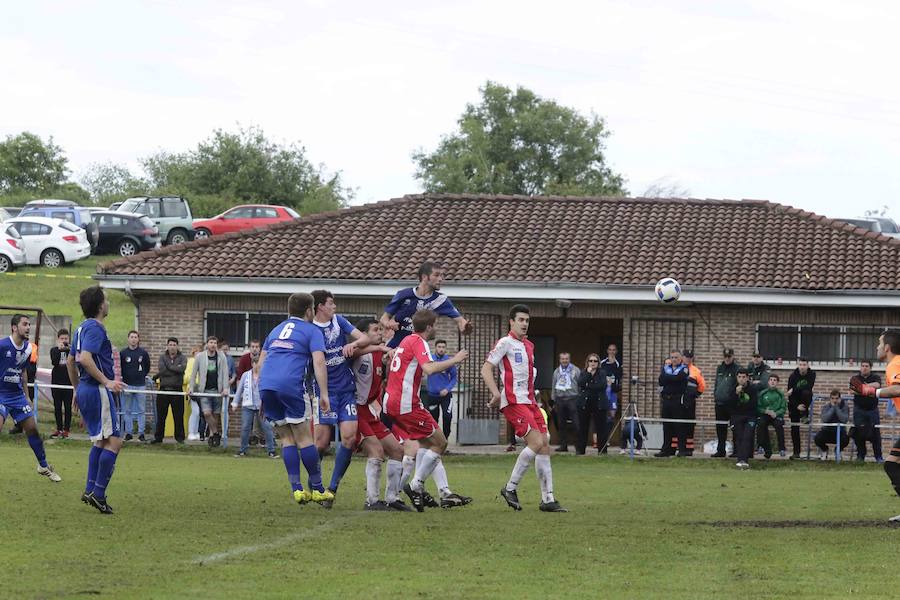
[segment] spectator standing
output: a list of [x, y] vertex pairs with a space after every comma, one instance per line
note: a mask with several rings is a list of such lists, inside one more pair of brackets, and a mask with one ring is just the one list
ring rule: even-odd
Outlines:
[[[880, 431], [877, 427], [880, 423], [880, 418], [877, 398], [855, 393], [854, 398], [853, 423], [856, 436], [855, 440], [857, 452], [857, 460], [864, 461], [866, 456], [866, 441], [871, 443], [876, 462], [883, 463], [882, 444]], [[881, 387], [882, 382], [880, 377], [872, 372], [871, 361], [865, 360], [860, 363], [859, 372], [856, 377], [864, 383], [876, 388]]]
[[[735, 392], [739, 367], [734, 360], [734, 352], [732, 348], [724, 348], [723, 353], [723, 360], [717, 368], [714, 390], [715, 412], [715, 420], [731, 422], [731, 408], [735, 402]], [[716, 424], [717, 438], [717, 452], [711, 456], [717, 458], [726, 458], [726, 443], [729, 424]]]
[[233, 393], [236, 388], [237, 381], [236, 364], [233, 357], [230, 354], [230, 344], [225, 340], [220, 340], [219, 345], [219, 349], [225, 356], [228, 367], [228, 389]]
[[188, 440], [193, 441], [200, 440], [199, 424], [201, 412], [198, 400], [194, 399], [190, 394], [190, 379], [193, 369], [196, 357], [203, 349], [201, 345], [197, 344], [191, 347], [191, 351], [187, 361], [182, 388], [184, 392], [186, 401], [190, 403], [191, 411], [188, 421]]
[[120, 358], [122, 380], [126, 386], [121, 395], [125, 437], [126, 441], [131, 440], [134, 422], [137, 421], [139, 441], [145, 441], [146, 415], [146, 381], [150, 367], [150, 356], [140, 345], [140, 337], [138, 331], [132, 330], [128, 334], [128, 346], [119, 352]]
[[[166, 351], [161, 354], [159, 358], [156, 378], [161, 392], [181, 392], [187, 366], [188, 360], [179, 349], [179, 340], [174, 337], [168, 337]], [[172, 410], [174, 426], [174, 436], [177, 443], [184, 443], [185, 439], [184, 424], [184, 399], [182, 395], [158, 394], [156, 400], [157, 417], [153, 444], [162, 443], [164, 437], [165, 425], [170, 405]]]
[[580, 394], [577, 407], [578, 413], [579, 434], [576, 444], [576, 453], [580, 455], [585, 454], [589, 436], [591, 419], [593, 419], [598, 442], [598, 449], [602, 450], [606, 440], [605, 434], [606, 426], [606, 413], [608, 409], [608, 401], [606, 395], [606, 374], [599, 366], [600, 359], [598, 354], [592, 353], [586, 359], [585, 368], [579, 376], [578, 383]]
[[237, 364], [235, 375], [239, 381], [243, 374], [251, 369], [253, 361], [259, 358], [261, 351], [261, 343], [259, 339], [252, 339], [249, 344], [249, 350], [241, 356]]
[[204, 394], [198, 397], [202, 414], [210, 432], [208, 443], [210, 447], [216, 447], [222, 444], [217, 415], [221, 414], [222, 406], [222, 399], [227, 398], [229, 393], [228, 380], [228, 365], [224, 353], [218, 349], [218, 340], [216, 336], [208, 336], [205, 350], [197, 354], [189, 379], [191, 394]]
[[749, 460], [753, 452], [754, 443], [756, 438], [755, 431], [757, 416], [758, 397], [756, 388], [750, 384], [749, 369], [739, 369], [731, 407], [731, 425], [733, 429], [735, 444], [736, 467], [740, 469], [749, 469]]
[[[684, 398], [686, 392], [689, 373], [687, 366], [683, 362], [683, 356], [679, 350], [672, 350], [669, 357], [665, 362], [661, 370], [658, 380], [661, 390], [661, 418], [666, 419], [677, 419], [681, 417]], [[677, 423], [663, 422], [663, 436], [662, 447], [655, 457], [666, 457], [675, 456], [678, 445], [677, 433], [681, 424]]]
[[765, 362], [763, 357], [759, 351], [755, 351], [748, 366], [749, 377], [750, 379], [749, 384], [754, 388], [758, 396], [767, 388], [770, 371], [769, 367]]
[[[692, 350], [684, 349], [683, 356], [688, 369], [688, 379], [680, 418], [687, 420], [696, 420], [696, 405], [698, 397], [706, 390], [706, 383], [701, 371], [694, 363], [694, 354]], [[694, 451], [694, 439], [695, 423], [683, 423], [678, 429], [678, 454], [684, 456], [692, 456]]]
[[[612, 343], [607, 346], [607, 357], [600, 361], [600, 368], [605, 371], [607, 379], [607, 387], [606, 394], [609, 406], [607, 414], [606, 432], [612, 431], [615, 424], [615, 418], [618, 407], [618, 401], [621, 392], [622, 368], [617, 356], [618, 349], [616, 344]], [[601, 453], [607, 453], [608, 448], [604, 444], [601, 448]]]
[[791, 459], [799, 459], [801, 441], [799, 424], [808, 422], [810, 405], [813, 398], [813, 392], [816, 376], [815, 371], [809, 368], [809, 361], [801, 356], [798, 360], [798, 366], [789, 377], [787, 386], [788, 406], [788, 412], [791, 423], [790, 427], [793, 449]]
[[551, 398], [557, 419], [557, 427], [559, 438], [558, 452], [568, 452], [569, 433], [572, 434], [573, 441], [577, 440], [579, 435], [578, 405], [580, 396], [579, 381], [581, 370], [571, 362], [571, 355], [567, 352], [561, 352], [559, 356], [559, 366], [552, 374]]
[[[458, 368], [454, 366], [446, 370], [428, 375], [426, 384], [427, 388], [425, 407], [430, 413], [436, 422], [440, 422], [445, 437], [449, 439], [452, 419], [452, 390], [456, 387], [458, 378]], [[447, 342], [442, 339], [435, 342], [433, 360], [440, 363], [451, 358], [446, 354]]]
[[[230, 406], [232, 412], [240, 408], [241, 412], [241, 446], [235, 457], [246, 457], [249, 446], [249, 440], [254, 421], [257, 417], [261, 408], [261, 402], [258, 384], [259, 367], [258, 360], [251, 362], [251, 370], [243, 372]], [[274, 434], [271, 424], [263, 418], [263, 432], [265, 437], [267, 453], [270, 458], [278, 458], [275, 449]]]
[[[841, 396], [840, 390], [833, 389], [830, 393], [828, 402], [821, 411], [821, 420], [823, 424], [846, 424], [849, 419], [849, 408], [846, 402]], [[828, 460], [828, 444], [837, 445], [838, 432], [840, 429], [840, 448], [843, 452], [849, 442], [849, 437], [843, 425], [825, 426], [814, 436], [814, 442], [820, 451], [820, 460]]]
[[[56, 431], [51, 434], [50, 438], [69, 438], [72, 416], [73, 390], [53, 387], [51, 391], [54, 405], [54, 412], [56, 424]], [[69, 351], [69, 339], [70, 335], [68, 329], [60, 329], [57, 333], [56, 345], [50, 351], [50, 356], [52, 368], [51, 375], [51, 385], [71, 386], [66, 365]]]
[[768, 378], [767, 387], [759, 394], [757, 412], [759, 417], [758, 422], [757, 444], [762, 447], [765, 458], [769, 459], [772, 454], [771, 441], [769, 434], [769, 426], [773, 427], [776, 433], [778, 448], [780, 456], [784, 457], [786, 453], [784, 430], [784, 417], [787, 407], [787, 403], [783, 393], [778, 387], [780, 378], [777, 374], [771, 373]]

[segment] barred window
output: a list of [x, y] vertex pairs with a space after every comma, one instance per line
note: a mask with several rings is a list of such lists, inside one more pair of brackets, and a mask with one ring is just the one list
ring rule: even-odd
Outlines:
[[758, 324], [756, 329], [757, 347], [763, 356], [769, 359], [794, 362], [801, 356], [815, 362], [843, 365], [855, 365], [864, 360], [875, 361], [878, 338], [885, 328], [880, 326], [788, 325]]
[[214, 335], [227, 341], [234, 350], [249, 347], [249, 340], [258, 339], [262, 342], [276, 325], [288, 317], [285, 313], [259, 313], [241, 312], [207, 311], [205, 316], [204, 337]]

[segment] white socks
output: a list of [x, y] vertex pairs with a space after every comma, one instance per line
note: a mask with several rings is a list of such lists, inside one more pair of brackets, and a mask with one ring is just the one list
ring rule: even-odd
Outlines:
[[416, 462], [416, 473], [410, 485], [413, 490], [420, 492], [424, 490], [424, 481], [431, 475], [434, 470], [436, 465], [440, 462], [440, 455], [429, 448]]
[[366, 481], [366, 485], [367, 503], [372, 504], [378, 502], [379, 498], [380, 483], [383, 459], [375, 458], [368, 458], [365, 469]]
[[550, 464], [550, 455], [537, 455], [535, 458], [535, 464], [537, 475], [541, 490], [542, 502], [554, 502], [551, 462]]
[[387, 464], [387, 479], [385, 491], [385, 501], [389, 504], [399, 499], [399, 492], [402, 487], [401, 483], [403, 470], [403, 464], [400, 460], [388, 459]]
[[526, 446], [520, 453], [511, 474], [509, 481], [506, 486], [507, 491], [515, 491], [524, 475], [530, 467], [536, 456], [535, 452]]
[[402, 460], [402, 470], [400, 486], [401, 491], [409, 481], [415, 467], [416, 461], [413, 457], [408, 456], [404, 456]]
[[443, 498], [452, 493], [450, 489], [446, 471], [441, 458], [439, 458], [438, 461], [433, 470], [432, 477], [439, 491], [440, 496]]

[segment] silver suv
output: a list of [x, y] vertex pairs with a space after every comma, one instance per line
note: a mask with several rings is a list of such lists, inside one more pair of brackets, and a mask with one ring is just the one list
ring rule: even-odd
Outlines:
[[160, 237], [165, 245], [183, 243], [194, 239], [194, 231], [192, 224], [193, 219], [187, 199], [179, 196], [143, 196], [130, 198], [121, 203], [116, 209], [117, 212], [134, 213], [148, 216], [158, 228]]

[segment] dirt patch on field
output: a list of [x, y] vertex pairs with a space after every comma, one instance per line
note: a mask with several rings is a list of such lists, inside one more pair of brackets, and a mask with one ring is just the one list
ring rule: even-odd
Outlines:
[[900, 529], [900, 522], [892, 522], [885, 520], [854, 520], [832, 521], [798, 520], [770, 521], [760, 520], [739, 520], [735, 521], [702, 521], [690, 523], [694, 525], [706, 526], [720, 528], [759, 528], [770, 529], [793, 528], [819, 528], [834, 529], [857, 528], [893, 528]]

